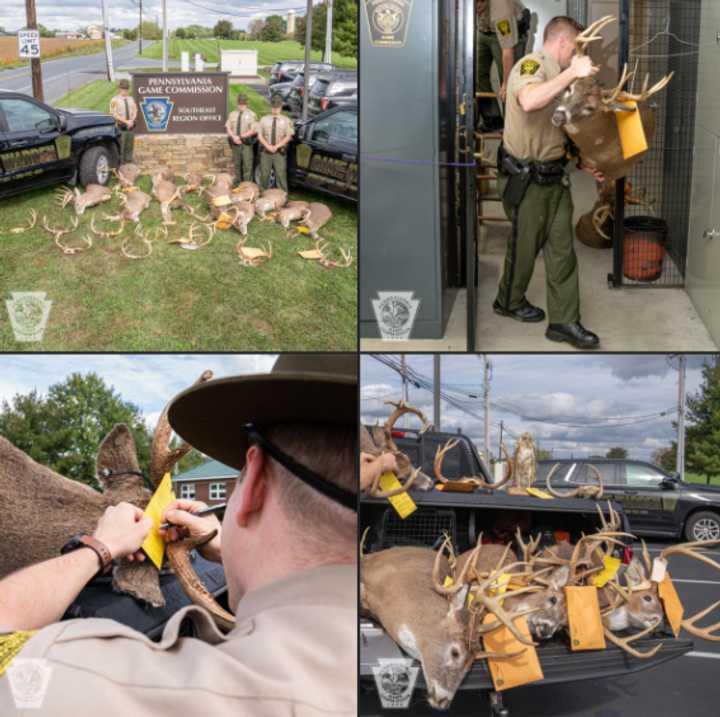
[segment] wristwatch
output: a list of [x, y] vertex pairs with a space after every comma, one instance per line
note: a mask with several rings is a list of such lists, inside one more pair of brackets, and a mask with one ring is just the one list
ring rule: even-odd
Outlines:
[[78, 533], [71, 538], [61, 549], [61, 554], [66, 554], [78, 549], [86, 547], [94, 551], [99, 558], [100, 564], [99, 574], [105, 574], [109, 572], [113, 564], [113, 558], [107, 546], [93, 537], [86, 534]]

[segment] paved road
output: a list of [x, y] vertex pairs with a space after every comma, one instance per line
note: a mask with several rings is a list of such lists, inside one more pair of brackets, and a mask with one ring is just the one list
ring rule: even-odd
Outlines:
[[[43, 84], [46, 102], [52, 103], [72, 90], [94, 80], [105, 78], [106, 68], [104, 51], [96, 54], [70, 57], [42, 62], [43, 74]], [[137, 43], [132, 43], [113, 51], [115, 69], [161, 66], [161, 61], [137, 57]], [[31, 93], [32, 87], [30, 66], [0, 72], [0, 89]], [[153, 43], [147, 43], [148, 47]]]
[[[708, 642], [695, 638], [695, 649], [689, 654], [649, 670], [609, 680], [589, 681], [557, 685], [518, 688], [506, 694], [505, 703], [512, 717], [715, 717], [720, 713], [720, 642]], [[671, 558], [672, 575], [687, 615], [720, 600], [720, 573], [701, 563], [683, 558]], [[418, 693], [410, 710], [380, 710], [376, 694], [361, 695], [358, 714], [397, 717], [404, 715], [435, 717], [442, 714], [452, 717], [484, 717], [489, 714], [487, 698], [468, 691], [457, 694], [450, 710], [443, 713], [431, 709]], [[656, 556], [665, 544], [653, 543], [649, 547]], [[720, 550], [709, 554], [720, 563]], [[720, 617], [719, 608], [712, 621], [717, 622]]]

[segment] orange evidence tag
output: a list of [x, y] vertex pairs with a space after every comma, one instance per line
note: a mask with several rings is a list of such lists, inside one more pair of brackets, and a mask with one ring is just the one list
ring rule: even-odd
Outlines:
[[567, 607], [571, 649], [573, 651], [605, 649], [606, 645], [596, 586], [567, 586], [564, 588]]
[[467, 482], [454, 481], [450, 481], [446, 483], [440, 483], [435, 486], [435, 490], [446, 492], [472, 492], [475, 490], [475, 486], [471, 483]]
[[658, 590], [660, 599], [662, 603], [667, 618], [673, 631], [674, 636], [677, 638], [680, 632], [683, 617], [684, 613], [684, 609], [676, 590], [672, 582], [669, 572], [666, 572], [663, 581], [659, 583]]
[[616, 111], [615, 113], [624, 159], [628, 159], [648, 150], [648, 145], [640, 113], [637, 107], [637, 102], [633, 101], [628, 101], [623, 104], [636, 110], [634, 112]]
[[[486, 651], [511, 653], [524, 648], [524, 652], [516, 657], [500, 660], [488, 659], [488, 665], [495, 690], [501, 691], [540, 680], [544, 677], [537, 653], [534, 647], [524, 645], [518, 641], [506, 627], [503, 625], [497, 629], [484, 635], [483, 642]], [[525, 616], [515, 617], [514, 624], [523, 636], [530, 638], [530, 632]], [[496, 618], [491, 612], [484, 617], [484, 623], [496, 622]]]

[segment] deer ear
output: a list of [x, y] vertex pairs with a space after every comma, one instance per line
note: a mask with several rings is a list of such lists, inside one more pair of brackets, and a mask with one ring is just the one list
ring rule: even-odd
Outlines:
[[625, 576], [627, 583], [631, 586], [641, 584], [647, 580], [644, 567], [642, 563], [638, 558], [634, 557], [628, 565], [625, 572]]
[[560, 592], [567, 583], [569, 578], [569, 566], [562, 566], [553, 571], [548, 581], [553, 590]]
[[463, 609], [467, 602], [467, 597], [469, 589], [469, 585], [465, 584], [452, 598], [449, 604], [448, 613], [448, 617], [452, 617], [457, 612]]
[[99, 448], [96, 460], [96, 469], [97, 479], [105, 491], [111, 491], [120, 484], [127, 486], [135, 483], [140, 490], [143, 486], [143, 478], [132, 473], [122, 475], [125, 471], [139, 472], [139, 467], [135, 442], [133, 436], [126, 424], [116, 424], [103, 440]]

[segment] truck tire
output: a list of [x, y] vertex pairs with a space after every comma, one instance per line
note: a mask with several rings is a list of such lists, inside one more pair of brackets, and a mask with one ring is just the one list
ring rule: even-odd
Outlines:
[[106, 185], [110, 179], [113, 160], [112, 153], [110, 149], [104, 146], [97, 146], [91, 148], [84, 153], [81, 158], [79, 168], [79, 180], [81, 185], [95, 184]]
[[714, 512], [708, 511], [698, 511], [690, 516], [685, 525], [685, 536], [688, 541], [711, 540], [720, 539], [720, 515]]

